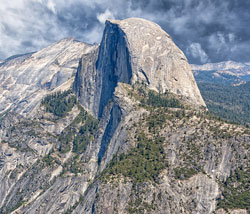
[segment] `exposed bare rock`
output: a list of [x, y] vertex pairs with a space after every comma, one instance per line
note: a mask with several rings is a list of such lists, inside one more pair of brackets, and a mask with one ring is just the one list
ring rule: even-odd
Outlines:
[[162, 92], [168, 90], [172, 92], [189, 98], [192, 103], [199, 105], [205, 105], [192, 74], [191, 69], [184, 54], [174, 43], [168, 34], [164, 31], [156, 24], [146, 20], [137, 18], [132, 18], [119, 21], [113, 20], [107, 21], [107, 25], [111, 25], [114, 29], [116, 26], [124, 33], [127, 47], [129, 52], [133, 74], [131, 82], [143, 81], [149, 85], [149, 88]]
[[201, 96], [190, 67], [184, 54], [174, 43], [168, 34], [161, 29], [158, 25], [147, 20], [135, 18], [131, 18], [120, 21], [114, 20], [107, 20], [102, 40], [99, 49], [98, 55], [97, 50], [90, 54], [83, 56], [80, 67], [77, 73], [74, 87], [79, 97], [81, 104], [92, 112], [96, 116], [101, 117], [104, 108], [113, 95], [118, 82], [133, 84], [137, 82], [143, 82], [150, 88], [159, 92], [163, 93], [167, 91], [183, 96], [193, 104], [199, 106], [206, 106]]
[[[213, 117], [201, 106], [205, 106], [185, 56], [166, 33], [156, 24], [142, 19], [133, 18], [120, 21], [116, 20], [107, 20], [101, 44], [90, 46], [68, 38], [38, 52], [6, 60], [0, 64], [0, 97], [1, 111], [13, 110], [0, 115], [0, 213], [49, 214], [61, 213], [86, 214], [140, 213], [155, 214], [224, 214], [226, 207], [235, 208], [229, 211], [233, 214], [243, 214], [241, 200], [234, 204], [234, 199], [240, 196], [245, 204], [247, 199], [246, 190], [249, 156], [250, 130], [242, 126], [227, 123]], [[45, 95], [67, 89], [64, 93], [59, 93], [44, 97]], [[72, 83], [75, 94], [70, 90]]]
[[80, 59], [83, 54], [92, 50], [92, 46], [77, 41], [73, 39], [64, 39], [42, 50], [32, 54], [28, 54], [4, 61], [0, 66], [0, 113], [9, 110], [14, 110], [19, 113], [25, 115], [30, 115], [40, 102], [43, 97], [51, 91], [69, 80], [74, 76]]
[[100, 46], [96, 45], [91, 52], [88, 53], [83, 55], [80, 61], [75, 78], [74, 83], [74, 90], [75, 90], [81, 104], [87, 109], [91, 111], [94, 115], [98, 115], [98, 108], [100, 96], [100, 92], [101, 82], [97, 81], [98, 75], [97, 71], [96, 70], [96, 63], [98, 56], [99, 47]]

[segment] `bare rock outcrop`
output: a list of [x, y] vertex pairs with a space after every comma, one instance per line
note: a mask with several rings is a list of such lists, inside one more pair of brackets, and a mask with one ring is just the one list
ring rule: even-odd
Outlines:
[[[213, 117], [200, 107], [205, 105], [195, 81], [186, 58], [180, 49], [174, 44], [169, 35], [156, 24], [142, 19], [131, 18], [121, 21], [107, 20], [101, 44], [92, 46], [70, 39], [65, 39], [39, 52], [9, 59], [0, 64], [0, 113], [0, 213], [17, 213], [32, 214], [40, 213], [111, 214], [115, 213], [194, 214], [224, 214], [227, 210], [233, 214], [247, 213], [242, 206], [248, 199], [248, 188], [247, 183], [249, 168], [250, 129], [239, 125], [226, 123]], [[63, 93], [45, 96], [59, 90], [67, 90]], [[7, 108], [13, 111], [2, 114]]]
[[76, 72], [78, 66], [79, 60], [83, 54], [89, 52], [92, 48], [92, 46], [75, 40], [71, 38], [67, 38], [51, 45], [37, 52], [5, 60], [4, 62], [0, 64], [0, 113], [8, 110], [12, 110], [23, 115], [31, 115], [40, 103], [42, 98], [53, 90], [59, 87], [64, 87], [64, 89], [68, 89], [72, 83], [72, 79]]
[[[146, 20], [137, 18], [130, 18], [121, 21], [115, 20], [107, 20], [102, 40], [98, 52], [96, 51], [91, 55], [84, 55], [82, 59], [81, 66], [76, 76], [75, 85], [75, 90], [78, 94], [81, 104], [90, 110], [96, 116], [101, 117], [104, 108], [112, 97], [118, 82], [132, 84], [137, 82], [144, 83], [151, 89], [163, 93], [167, 91], [183, 96], [190, 102], [197, 106], [206, 106], [202, 98], [186, 58], [182, 51], [176, 46], [168, 34], [156, 24]], [[81, 76], [81, 82], [78, 81]], [[95, 88], [93, 92], [92, 88]]]

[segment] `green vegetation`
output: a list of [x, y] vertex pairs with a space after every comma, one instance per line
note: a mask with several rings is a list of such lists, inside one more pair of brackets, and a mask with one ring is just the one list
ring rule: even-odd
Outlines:
[[250, 210], [250, 169], [249, 166], [246, 170], [240, 169], [234, 172], [234, 174], [229, 177], [223, 185], [222, 197], [218, 199], [218, 205], [217, 203], [218, 208], [224, 208], [225, 210], [230, 209], [238, 208], [243, 209], [247, 209], [249, 214]]
[[46, 164], [47, 166], [52, 167], [56, 164], [59, 165], [61, 164], [59, 160], [54, 157], [51, 156], [51, 153], [54, 153], [52, 152], [47, 155], [43, 157], [42, 162]]
[[183, 168], [175, 168], [174, 170], [175, 174], [175, 178], [178, 179], [183, 180], [191, 178], [193, 176], [199, 172], [199, 170], [194, 168], [187, 168], [181, 167]]
[[88, 142], [92, 141], [97, 130], [98, 124], [98, 120], [91, 115], [86, 111], [79, 105], [78, 104], [78, 109], [80, 109], [80, 113], [79, 114], [74, 120], [62, 133], [58, 138], [58, 140], [60, 143], [59, 151], [62, 153], [66, 153], [70, 151], [71, 147], [71, 142], [73, 142], [73, 152], [80, 154], [81, 153], [85, 151]]
[[73, 95], [72, 90], [62, 92], [60, 91], [47, 96], [42, 100], [41, 105], [45, 106], [46, 113], [47, 112], [53, 113], [56, 116], [61, 117], [65, 117], [66, 115], [73, 107], [77, 102], [76, 97]]
[[[41, 105], [45, 106], [45, 110], [53, 114], [58, 117], [65, 117], [67, 113], [71, 111], [73, 107], [77, 105], [78, 109], [80, 112], [76, 117], [71, 124], [64, 129], [59, 136], [56, 137], [59, 143], [55, 149], [60, 153], [66, 153], [72, 150], [73, 153], [75, 153], [72, 158], [63, 165], [63, 171], [61, 174], [68, 172], [74, 173], [76, 175], [83, 172], [83, 165], [80, 154], [82, 154], [86, 149], [89, 142], [93, 141], [96, 133], [99, 121], [81, 107], [77, 102], [76, 98], [72, 92], [72, 90], [67, 90], [69, 91], [59, 92], [49, 95], [43, 99]], [[50, 154], [41, 159], [47, 166], [54, 166], [55, 163], [60, 164], [56, 158]], [[60, 158], [60, 154], [58, 154]]]
[[49, 155], [45, 155], [47, 156], [43, 157], [42, 161], [48, 166], [52, 166], [54, 161], [54, 158]]
[[72, 210], [75, 210], [77, 206], [83, 202], [84, 198], [82, 195], [81, 195], [78, 201], [63, 214], [70, 214], [74, 211]]
[[224, 73], [219, 73], [219, 77], [217, 77], [214, 75], [216, 71], [217, 70], [204, 70], [202, 71], [194, 72], [194, 75], [196, 80], [199, 85], [200, 82], [205, 83], [213, 84], [228, 85], [239, 84], [245, 77], [243, 78], [234, 76], [234, 75], [227, 74], [226, 72]]
[[[135, 135], [136, 147], [132, 148], [127, 154], [123, 154], [114, 157], [107, 168], [104, 172], [107, 176], [114, 176], [120, 174], [133, 180], [134, 183], [140, 183], [148, 181], [158, 182], [158, 178], [161, 171], [168, 166], [163, 147], [165, 141], [165, 137], [162, 137], [159, 133], [162, 128], [166, 125], [166, 121], [178, 117], [179, 119], [185, 116], [184, 107], [178, 99], [173, 95], [169, 93], [162, 94], [146, 89], [142, 85], [136, 90], [127, 91], [131, 97], [132, 96], [141, 101], [141, 106], [147, 108], [151, 113], [143, 119], [144, 125], [139, 122], [139, 125], [134, 124], [134, 126], [137, 130]], [[182, 108], [178, 111], [170, 112], [169, 108]], [[140, 129], [144, 126], [144, 130]], [[147, 129], [149, 133], [145, 133]]]
[[[155, 107], [164, 107], [179, 108], [183, 108], [183, 106], [178, 99], [175, 98], [172, 94], [168, 93], [163, 94], [155, 92], [156, 91], [149, 90], [148, 94], [147, 94], [146, 98], [143, 98], [141, 102], [143, 106], [146, 105], [152, 106]], [[141, 88], [140, 87], [139, 91], [144, 94], [146, 93], [141, 91], [144, 90]]]
[[160, 108], [157, 112], [151, 111], [150, 115], [151, 116], [147, 118], [147, 124], [150, 132], [156, 133], [158, 128], [162, 128], [165, 123], [167, 119], [167, 116], [165, 115], [165, 111], [161, 109]]
[[5, 209], [7, 210], [1, 209], [0, 208], [0, 213], [3, 214], [7, 214], [11, 213], [23, 205], [24, 205], [25, 201], [24, 201], [22, 196], [21, 196], [15, 205], [11, 208]]
[[143, 200], [143, 198], [139, 196], [141, 196], [142, 192], [140, 192], [139, 188], [134, 187], [132, 190], [133, 192], [134, 198], [130, 198], [127, 209], [128, 209], [128, 213], [131, 214], [145, 213], [146, 210], [146, 213], [153, 213], [157, 206], [155, 203], [155, 193], [153, 193], [153, 201], [152, 199], [151, 203], [147, 201]]
[[[119, 156], [115, 156], [107, 168], [104, 172], [108, 175], [115, 175], [120, 174], [133, 180], [134, 183], [140, 183], [148, 181], [158, 182], [157, 181], [158, 176], [162, 170], [168, 166], [163, 147], [164, 142], [166, 138], [159, 135], [159, 131], [164, 125], [166, 121], [167, 117], [164, 109], [154, 107], [151, 111], [150, 115], [143, 119], [145, 122], [145, 129], [141, 130], [142, 125], [140, 121], [138, 127], [134, 127], [137, 129], [137, 134], [135, 135], [136, 147], [132, 148], [127, 154], [122, 154]], [[145, 132], [148, 127], [148, 133], [146, 134]]]
[[70, 143], [71, 143], [73, 139], [74, 131], [72, 130], [64, 130], [58, 138], [58, 140], [60, 143], [59, 151], [62, 153], [66, 153], [70, 151], [71, 150], [71, 146]]
[[20, 207], [26, 202], [21, 198], [14, 207], [7, 211], [6, 213], [11, 213]]
[[209, 110], [215, 114], [225, 119], [238, 123], [249, 126], [250, 124], [250, 82], [239, 86], [223, 85], [207, 83], [203, 83], [199, 82], [198, 85], [202, 95], [206, 103]]
[[74, 137], [73, 144], [73, 152], [79, 153], [80, 152], [85, 151], [86, 147], [88, 142], [92, 141], [97, 130], [98, 124], [98, 120], [96, 119], [91, 115], [86, 112], [85, 112], [82, 118], [83, 125], [80, 128], [78, 134]]
[[63, 170], [61, 174], [62, 175], [66, 172], [70, 172], [76, 175], [79, 173], [83, 173], [84, 171], [85, 166], [84, 165], [81, 160], [80, 156], [79, 155], [75, 155], [72, 159], [69, 159], [71, 160], [63, 164]]
[[145, 134], [142, 130], [136, 137], [137, 141], [137, 147], [132, 149], [128, 154], [121, 154], [119, 157], [115, 156], [107, 168], [106, 172], [110, 175], [122, 174], [123, 176], [128, 177], [134, 181], [135, 183], [139, 183], [144, 182], [149, 180], [153, 181], [157, 181], [157, 178], [162, 169], [167, 166], [167, 161], [165, 160], [165, 156], [162, 144], [163, 144], [165, 138], [159, 137], [159, 136], [153, 139], [148, 139]]

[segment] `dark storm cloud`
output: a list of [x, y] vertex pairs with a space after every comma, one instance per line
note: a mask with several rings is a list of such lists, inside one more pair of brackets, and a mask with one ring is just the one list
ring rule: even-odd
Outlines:
[[[185, 53], [191, 62], [198, 63], [204, 63], [208, 61], [213, 62], [227, 60], [250, 61], [250, 32], [249, 28], [250, 14], [250, 5], [249, 1], [232, 0], [230, 1], [202, 1], [188, 0], [184, 1], [180, 0], [174, 1], [168, 0], [170, 1], [152, 1], [144, 5], [144, 11], [151, 14], [155, 13], [161, 15], [155, 16], [158, 18], [157, 22], [171, 35], [174, 40]], [[137, 1], [136, 5], [141, 6]]]
[[199, 63], [214, 62], [226, 60], [246, 61], [250, 61], [250, 32], [249, 28], [250, 14], [250, 5], [249, 1], [232, 0], [223, 0], [221, 1], [213, 0], [131, 0], [127, 1], [115, 0], [10, 0], [0, 4], [0, 58], [5, 58], [10, 55], [38, 50], [48, 45], [65, 37], [74, 37], [79, 40], [90, 43], [99, 42], [101, 38], [105, 19], [110, 18], [122, 19], [130, 17], [138, 17], [145, 18], [158, 23], [162, 28], [168, 32], [179, 47], [184, 51], [191, 63]]

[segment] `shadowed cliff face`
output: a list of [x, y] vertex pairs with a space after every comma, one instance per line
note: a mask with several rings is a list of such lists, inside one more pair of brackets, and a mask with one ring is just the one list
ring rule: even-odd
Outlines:
[[129, 83], [132, 76], [132, 73], [128, 49], [127, 48], [126, 38], [125, 35], [118, 26], [107, 22], [106, 25], [103, 37], [99, 51], [99, 56], [96, 64], [97, 72], [102, 74], [100, 78], [101, 84], [101, 92], [99, 108], [98, 113], [98, 117], [100, 118], [102, 114], [104, 108], [113, 95], [116, 86], [118, 82]]
[[[44, 97], [40, 90], [41, 99], [30, 96], [28, 100], [38, 103], [33, 119], [12, 111], [0, 116], [0, 213], [49, 214], [57, 213], [110, 214], [116, 213], [195, 214], [224, 213], [224, 209], [216, 210], [220, 201], [220, 207], [229, 206], [233, 209], [231, 213], [247, 213], [247, 210], [237, 211], [248, 198], [242, 190], [249, 191], [245, 186], [249, 160], [250, 129], [227, 123], [213, 117], [200, 107], [204, 104], [184, 54], [178, 49], [169, 36], [158, 25], [145, 20], [133, 18], [121, 21], [107, 21], [101, 45], [85, 46], [74, 42], [59, 45], [64, 50], [58, 59], [58, 45], [46, 49], [39, 53], [39, 60], [43, 61], [43, 57], [50, 59], [50, 53], [56, 57], [52, 64], [58, 69], [52, 70], [43, 85], [48, 90], [68, 90]], [[43, 64], [39, 64], [34, 75], [39, 74], [46, 78]], [[72, 67], [79, 59], [79, 46], [83, 54], [77, 70]], [[17, 60], [31, 60], [33, 65], [38, 60], [25, 56]], [[65, 80], [64, 69], [68, 76], [74, 75], [71, 82]], [[4, 87], [11, 87], [14, 82], [5, 80]], [[16, 70], [18, 75], [25, 76], [25, 69]], [[3, 65], [12, 67], [9, 63], [17, 63], [16, 58]], [[74, 77], [74, 93], [70, 90]], [[74, 62], [68, 61], [73, 53]], [[233, 203], [240, 195], [243, 199]], [[50, 68], [52, 62], [46, 60]], [[62, 65], [61, 59], [67, 60]], [[157, 93], [168, 91], [173, 93]]]
[[78, 96], [80, 101], [83, 106], [91, 111], [95, 116], [99, 118], [102, 116], [103, 110], [112, 97], [118, 82], [129, 83], [131, 79], [132, 75], [132, 71], [131, 67], [129, 51], [128, 52], [126, 37], [122, 30], [116, 25], [107, 22], [100, 47], [96, 46], [96, 50], [88, 54], [83, 56], [78, 69], [75, 80], [74, 84], [74, 88]]
[[107, 125], [101, 141], [100, 148], [98, 155], [98, 164], [100, 164], [103, 157], [108, 147], [109, 143], [113, 136], [118, 126], [121, 121], [121, 117], [122, 113], [120, 108], [119, 105], [114, 105], [112, 108], [110, 115], [109, 123]]
[[157, 24], [142, 19], [134, 18], [119, 21], [113, 20], [106, 21], [106, 24], [101, 44], [98, 51], [92, 52], [91, 57], [84, 55], [82, 59], [80, 68], [77, 75], [82, 77], [81, 82], [77, 77], [74, 85], [80, 101], [82, 105], [88, 109], [96, 116], [100, 119], [104, 108], [112, 97], [118, 82], [133, 84], [137, 82], [145, 83], [149, 88], [162, 93], [169, 91], [184, 97], [191, 103], [197, 106], [206, 106], [201, 96], [186, 58], [182, 51], [176, 46], [168, 34], [161, 29]]

